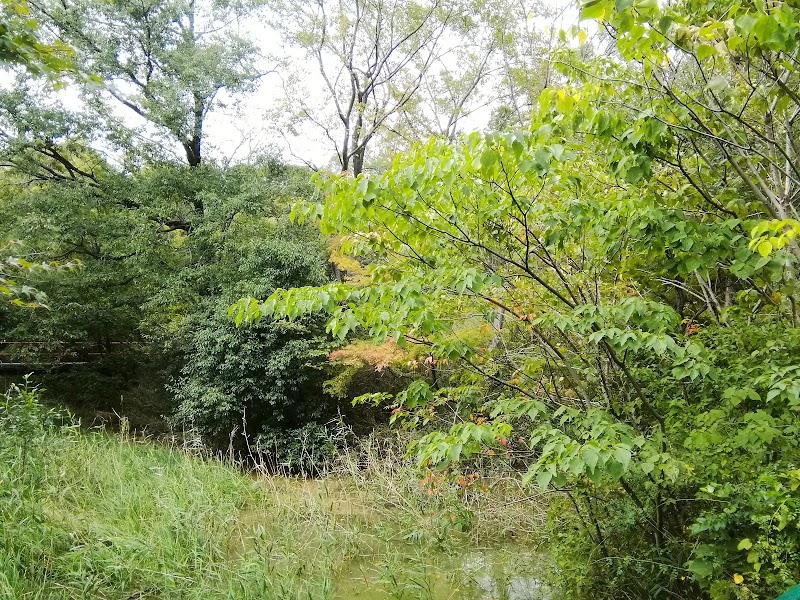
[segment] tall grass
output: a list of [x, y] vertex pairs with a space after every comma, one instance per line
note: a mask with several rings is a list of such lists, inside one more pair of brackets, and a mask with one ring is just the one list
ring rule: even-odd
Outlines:
[[32, 392], [19, 388], [6, 394], [0, 410], [0, 599], [72, 600], [85, 598], [134, 599], [292, 599], [321, 600], [329, 598], [464, 598], [480, 594], [456, 559], [465, 551], [504, 541], [504, 528], [531, 529], [539, 516], [530, 510], [526, 519], [502, 509], [504, 495], [495, 495], [495, 502], [481, 502], [445, 487], [432, 494], [398, 460], [399, 448], [389, 441], [370, 440], [339, 454], [331, 476], [318, 480], [247, 474], [236, 465], [204, 456], [199, 449], [151, 443], [123, 434], [88, 433], [73, 426], [56, 426], [57, 416], [39, 407]]

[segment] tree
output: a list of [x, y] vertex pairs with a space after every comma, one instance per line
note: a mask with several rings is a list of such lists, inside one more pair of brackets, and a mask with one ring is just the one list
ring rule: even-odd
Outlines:
[[70, 48], [62, 43], [45, 44], [41, 41], [38, 25], [35, 20], [30, 18], [28, 6], [24, 1], [14, 0], [4, 0], [0, 5], [0, 65], [20, 65], [33, 75], [47, 74], [52, 76], [64, 71], [70, 66], [69, 58], [71, 54]]
[[[260, 289], [266, 294], [279, 287], [321, 284], [328, 280], [326, 247], [315, 228], [288, 223], [288, 205], [295, 197], [309, 193], [308, 170], [287, 167], [272, 159], [255, 166], [239, 166], [207, 173], [201, 186], [204, 197], [213, 198], [206, 219], [188, 236], [181, 236], [180, 265], [169, 280], [160, 285], [148, 304], [143, 330], [162, 344], [173, 359], [169, 372], [169, 389], [175, 400], [174, 422], [195, 429], [211, 447], [223, 449], [232, 443], [237, 450], [246, 451], [259, 435], [272, 434], [287, 440], [292, 432], [310, 423], [323, 424], [336, 415], [336, 403], [323, 392], [326, 356], [333, 346], [318, 317], [289, 325], [270, 323], [249, 332], [237, 330], [226, 317], [226, 307], [247, 289]], [[173, 181], [163, 182], [164, 173], [147, 180], [168, 194], [174, 193], [185, 173], [177, 172]]]
[[[47, 293], [49, 310], [25, 314], [6, 310], [2, 316], [2, 336], [13, 358], [43, 379], [54, 399], [66, 402], [90, 423], [96, 410], [123, 410], [136, 426], [144, 423], [142, 412], [151, 421], [166, 409], [162, 404], [150, 412], [143, 407], [163, 402], [163, 392], [159, 395], [157, 369], [151, 369], [153, 355], [139, 330], [144, 316], [143, 306], [158, 288], [158, 283], [168, 277], [177, 253], [157, 225], [148, 219], [146, 209], [139, 209], [135, 186], [75, 139], [51, 138], [49, 147], [38, 125], [53, 133], [65, 124], [59, 112], [44, 104], [37, 113], [17, 112], [18, 124], [28, 122], [28, 140], [11, 140], [3, 155], [1, 230], [24, 242], [25, 250], [42, 261], [66, 264], [80, 262], [81, 267], [67, 277], [45, 277], [33, 272], [36, 287]], [[136, 387], [151, 393], [151, 398], [136, 397]], [[119, 406], [124, 396], [127, 406]]]
[[[180, 143], [190, 166], [199, 166], [203, 157], [203, 127], [209, 112], [218, 104], [220, 92], [235, 94], [252, 90], [257, 80], [267, 72], [257, 67], [259, 53], [253, 43], [237, 33], [236, 22], [253, 11], [252, 5], [236, 3], [199, 2], [195, 0], [143, 0], [135, 2], [98, 3], [93, 1], [53, 2], [44, 1], [32, 3], [37, 18], [58, 37], [67, 41], [76, 51], [75, 62], [81, 73], [95, 81], [87, 91], [98, 100], [113, 99]], [[104, 116], [113, 122], [112, 111], [101, 102], [98, 106]]]
[[498, 59], [501, 44], [494, 30], [485, 21], [491, 18], [485, 9], [477, 5], [471, 5], [470, 9], [475, 10], [477, 14], [471, 14], [465, 8], [464, 13], [451, 20], [447, 44], [425, 74], [416, 93], [403, 110], [399, 111], [380, 139], [378, 151], [388, 165], [396, 153], [410, 148], [415, 142], [432, 137], [438, 137], [454, 141], [467, 130], [476, 128], [475, 119], [497, 101], [494, 86], [499, 72]]
[[691, 12], [700, 6], [688, 1], [672, 9], [644, 6], [615, 9], [607, 2], [593, 1], [584, 5], [583, 16], [600, 20], [616, 40], [620, 56], [640, 72], [624, 69], [619, 71], [627, 85], [641, 85], [648, 92], [647, 103], [639, 115], [651, 114], [667, 126], [677, 139], [674, 158], [660, 160], [681, 172], [694, 190], [713, 204], [716, 191], [706, 186], [705, 181], [724, 179], [719, 168], [728, 167], [745, 188], [744, 193], [775, 219], [797, 218], [800, 180], [797, 163], [800, 104], [798, 67], [795, 55], [800, 29], [796, 21], [797, 13], [791, 3], [781, 2], [768, 9], [758, 10], [746, 4], [712, 4], [701, 19]]
[[[31, 282], [49, 295], [52, 310], [23, 315], [1, 307], [2, 338], [10, 343], [15, 362], [36, 365], [37, 377], [47, 385], [52, 398], [63, 401], [91, 422], [97, 409], [126, 415], [133, 427], [165, 428], [165, 417], [182, 426], [194, 426], [210, 446], [225, 447], [245, 416], [248, 425], [234, 441], [238, 450], [259, 435], [328, 420], [336, 414], [335, 402], [323, 392], [325, 356], [332, 343], [319, 323], [310, 318], [303, 326], [264, 325], [256, 338], [237, 330], [225, 317], [226, 306], [248, 289], [256, 288], [267, 294], [279, 286], [321, 284], [327, 280], [327, 252], [316, 229], [287, 223], [288, 203], [310, 191], [308, 170], [286, 167], [273, 158], [234, 167], [159, 165], [131, 173], [119, 172], [75, 140], [61, 141], [57, 150], [92, 176], [71, 176], [65, 166], [41, 165], [40, 152], [29, 162], [29, 144], [7, 149], [10, 167], [2, 174], [0, 230], [24, 240], [29, 253], [65, 264], [79, 260], [83, 268], [68, 278], [38, 277]], [[41, 106], [41, 113], [16, 112], [19, 121], [34, 124], [53, 107]], [[0, 284], [0, 293], [26, 293], [30, 288]], [[186, 214], [192, 215], [191, 228], [169, 225], [170, 218], [182, 223]], [[203, 213], [195, 212], [190, 199], [203, 199]], [[58, 126], [59, 118], [45, 119], [51, 128]], [[6, 264], [0, 262], [0, 277], [5, 278]], [[40, 137], [30, 126], [31, 143]]]
[[[6, 0], [0, 6], [0, 67], [20, 65], [31, 75], [46, 74], [51, 77], [57, 77], [69, 67], [70, 48], [61, 43], [47, 45], [40, 41], [37, 23], [28, 17], [28, 8], [25, 3], [14, 0]], [[20, 282], [19, 278], [28, 276], [38, 271], [49, 271], [70, 268], [72, 264], [60, 265], [53, 263], [32, 263], [19, 256], [9, 255], [9, 250], [20, 245], [18, 241], [2, 239], [0, 243], [0, 298], [13, 305], [32, 307], [43, 306], [47, 296], [39, 290]]]
[[492, 106], [493, 110], [492, 126], [496, 129], [526, 127], [535, 108], [538, 97], [542, 90], [556, 83], [557, 74], [551, 62], [551, 54], [559, 45], [560, 17], [568, 7], [558, 9], [535, 0], [531, 2], [515, 3], [500, 6], [496, 3], [490, 3], [485, 20], [497, 41], [498, 50], [496, 82], [494, 88], [496, 98]]
[[[53, 311], [26, 318], [3, 310], [3, 338], [15, 341], [19, 362], [53, 366], [54, 373], [44, 373], [52, 394], [87, 416], [98, 408], [126, 414], [134, 425], [160, 426], [161, 415], [180, 414], [196, 423], [211, 443], [240, 423], [245, 406], [256, 435], [285, 413], [298, 427], [325, 411], [301, 410], [304, 401], [321, 408], [320, 370], [307, 365], [325, 355], [314, 349], [328, 341], [298, 328], [264, 328], [270, 345], [261, 345], [250, 367], [257, 370], [271, 364], [271, 395], [263, 394], [265, 381], [234, 389], [220, 375], [220, 369], [204, 370], [208, 339], [227, 340], [225, 355], [240, 368], [255, 345], [232, 329], [223, 316], [230, 288], [238, 282], [226, 269], [250, 282], [262, 282], [256, 270], [270, 266], [272, 286], [324, 281], [324, 251], [315, 232], [303, 237], [307, 228], [274, 226], [285, 221], [288, 198], [307, 190], [308, 173], [287, 169], [272, 159], [250, 167], [217, 168], [203, 159], [203, 121], [221, 92], [243, 91], [260, 75], [253, 67], [254, 47], [235, 36], [223, 38], [245, 7], [216, 6], [166, 2], [146, 4], [38, 3], [36, 11], [51, 32], [75, 41], [83, 86], [94, 100], [81, 111], [69, 111], [55, 96], [28, 80], [0, 95], [3, 231], [24, 238], [29, 249], [44, 258], [81, 261], [84, 269], [68, 281], [41, 281], [42, 288], [53, 293]], [[183, 143], [188, 167], [160, 162], [123, 170], [109, 161], [107, 140], [131, 156], [138, 151], [127, 132], [98, 127], [97, 113], [114, 120], [109, 100], [118, 101]], [[255, 261], [240, 232], [275, 240], [267, 260]], [[183, 384], [179, 398], [166, 398], [163, 383], [180, 379]], [[6, 262], [2, 272], [9, 294], [30, 290], [6, 281]], [[294, 256], [285, 257], [291, 235], [297, 237]], [[238, 403], [238, 412], [226, 413], [222, 405]], [[283, 399], [280, 407], [274, 409], [266, 396]], [[302, 394], [291, 391], [306, 379]], [[232, 397], [242, 389], [250, 390], [249, 396]], [[209, 406], [211, 396], [220, 404]]]
[[[436, 0], [424, 3], [360, 0], [350, 3], [309, 0], [275, 4], [276, 27], [291, 44], [300, 46], [315, 64], [321, 81], [322, 95], [311, 94], [306, 90], [291, 94], [292, 111], [300, 120], [309, 122], [320, 129], [335, 149], [341, 170], [357, 175], [363, 171], [367, 149], [378, 134], [391, 126], [401, 112], [411, 105], [429, 71], [439, 58], [443, 39], [457, 10]], [[319, 106], [312, 103], [316, 96]], [[332, 116], [326, 111], [333, 108]]]
[[800, 508], [796, 417], [800, 404], [797, 296], [796, 218], [797, 71], [800, 13], [788, 3], [752, 6], [674, 4], [602, 2], [585, 3], [583, 16], [599, 19], [616, 39], [618, 57], [588, 56], [567, 43], [555, 58], [560, 80], [540, 95], [532, 122], [526, 129], [471, 136], [456, 144], [435, 140], [419, 145], [379, 177], [331, 177], [323, 183], [325, 201], [296, 208], [297, 218], [319, 220], [323, 233], [347, 233], [346, 250], [375, 260], [370, 282], [278, 291], [260, 302], [244, 298], [233, 310], [235, 320], [288, 319], [318, 310], [328, 314], [328, 330], [343, 338], [353, 331], [423, 346], [434, 360], [449, 364], [454, 377], [438, 388], [420, 380], [396, 396], [373, 395], [370, 400], [390, 402], [395, 419], [422, 423], [442, 405], [441, 428], [426, 433], [414, 446], [420, 467], [465, 473], [482, 453], [503, 462], [527, 484], [552, 491], [559, 579], [573, 598], [696, 598], [773, 597], [798, 578]]
[[200, 280], [210, 279], [216, 284], [172, 326], [178, 330], [164, 338], [180, 355], [180, 370], [173, 376], [170, 389], [175, 394], [177, 409], [176, 420], [197, 430], [209, 445], [223, 449], [231, 443], [243, 450], [260, 436], [271, 434], [287, 441], [296, 430], [310, 423], [323, 424], [336, 416], [336, 403], [322, 392], [322, 384], [326, 377], [326, 356], [334, 346], [324, 331], [324, 322], [316, 316], [293, 323], [267, 323], [247, 331], [237, 330], [226, 316], [226, 309], [245, 288], [259, 288], [267, 294], [279, 286], [319, 285], [327, 281], [325, 248], [321, 236], [311, 227], [242, 216], [228, 230], [216, 264], [212, 268], [198, 265], [194, 270]]

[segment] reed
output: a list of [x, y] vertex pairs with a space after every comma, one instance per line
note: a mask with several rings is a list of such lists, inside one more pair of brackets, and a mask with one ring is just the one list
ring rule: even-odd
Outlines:
[[444, 480], [435, 494], [419, 483], [421, 477], [402, 457], [406, 440], [393, 434], [374, 436], [343, 447], [329, 466], [327, 476], [316, 479], [245, 470], [235, 460], [210, 457], [190, 434], [168, 444], [139, 438], [128, 433], [123, 419], [120, 433], [88, 432], [75, 426], [56, 425], [32, 399], [6, 395], [6, 409], [0, 417], [0, 598], [17, 600], [70, 600], [82, 598], [186, 600], [231, 599], [435, 598], [480, 597], [473, 575], [459, 567], [462, 554], [509, 544], [504, 532], [513, 527], [522, 536], [535, 527], [540, 514], [529, 506], [526, 519], [510, 520], [507, 501], [516, 492], [497, 483], [491, 493], [476, 493]]

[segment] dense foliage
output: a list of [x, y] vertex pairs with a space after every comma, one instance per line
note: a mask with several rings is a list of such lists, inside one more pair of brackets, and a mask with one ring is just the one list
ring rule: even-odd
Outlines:
[[219, 263], [211, 274], [218, 288], [213, 294], [205, 295], [178, 326], [176, 349], [184, 357], [180, 373], [169, 386], [179, 405], [177, 416], [222, 445], [238, 427], [250, 440], [269, 432], [284, 438], [292, 438], [293, 430], [311, 422], [323, 423], [336, 415], [335, 404], [322, 393], [322, 384], [326, 378], [325, 357], [332, 347], [321, 320], [312, 318], [293, 323], [266, 323], [248, 332], [237, 330], [226, 317], [226, 308], [246, 286], [257, 287], [268, 292], [289, 282], [295, 285], [319, 284], [326, 281], [324, 246], [312, 230], [283, 223], [256, 223], [239, 228], [225, 247]]
[[328, 329], [338, 337], [363, 330], [376, 339], [423, 345], [436, 362], [452, 366], [449, 384], [437, 389], [420, 380], [393, 398], [394, 418], [420, 424], [439, 411], [444, 428], [427, 433], [415, 446], [420, 465], [459, 472], [480, 452], [510, 459], [523, 481], [559, 492], [553, 505], [555, 546], [571, 597], [700, 598], [772, 598], [800, 579], [800, 477], [796, 422], [800, 399], [797, 294], [798, 145], [800, 12], [788, 2], [750, 5], [591, 1], [583, 5], [583, 17], [598, 20], [616, 43], [613, 56], [588, 55], [567, 45], [553, 56], [561, 80], [542, 93], [530, 128], [468, 137], [456, 145], [436, 140], [419, 145], [380, 176], [322, 179], [325, 202], [300, 204], [294, 212], [300, 221], [319, 220], [323, 233], [347, 232], [350, 252], [375, 257], [368, 283], [279, 290], [262, 302], [245, 298], [232, 310], [237, 321], [289, 318], [320, 311], [329, 313]]
[[18, 0], [4, 0], [0, 5], [0, 64], [20, 65], [32, 74], [46, 74], [50, 76], [56, 76], [71, 66], [70, 58], [71, 48], [60, 42], [48, 43], [41, 41], [38, 23], [30, 17], [28, 3]]
[[[325, 245], [313, 229], [288, 223], [286, 203], [307, 192], [305, 171], [288, 169], [271, 159], [260, 165], [233, 168], [157, 166], [133, 175], [95, 170], [94, 180], [72, 182], [52, 181], [6, 194], [3, 222], [8, 235], [25, 239], [28, 252], [81, 264], [67, 276], [41, 277], [34, 283], [49, 295], [49, 310], [25, 311], [4, 308], [5, 336], [18, 342], [11, 346], [11, 356], [18, 361], [50, 365], [57, 370], [45, 378], [52, 394], [69, 402], [91, 423], [96, 411], [127, 413], [136, 425], [160, 428], [159, 418], [174, 414], [183, 427], [196, 427], [211, 442], [227, 447], [231, 433], [239, 431], [237, 446], [242, 445], [242, 418], [248, 419], [247, 434], [257, 434], [288, 419], [291, 427], [331, 418], [337, 411], [322, 391], [324, 358], [329, 345], [323, 330], [310, 320], [306, 326], [266, 325], [258, 341], [236, 330], [225, 317], [225, 308], [245, 291], [258, 288], [266, 295], [278, 286], [320, 284], [327, 280]], [[172, 229], [168, 219], [192, 226]], [[165, 383], [174, 393], [174, 401], [164, 393]]]
[[[161, 427], [165, 418], [216, 448], [271, 455], [273, 463], [303, 468], [328, 461], [334, 449], [325, 425], [352, 399], [392, 409], [391, 421], [418, 431], [411, 446], [431, 496], [439, 482], [465, 493], [487, 470], [540, 492], [551, 513], [547, 534], [567, 598], [771, 599], [800, 580], [800, 317], [797, 306], [800, 221], [800, 9], [795, 1], [583, 0], [580, 27], [531, 31], [551, 10], [496, 2], [354, 2], [350, 4], [154, 1], [8, 1], [0, 5], [0, 59], [14, 80], [0, 92], [0, 316], [3, 368], [38, 371], [57, 400], [69, 401], [87, 421], [130, 417], [134, 426]], [[239, 164], [209, 143], [207, 124], [268, 76], [259, 45], [243, 34], [264, 10], [274, 31], [313, 62], [323, 94], [303, 91], [302, 73], [285, 77], [280, 137], [310, 123], [337, 150], [339, 175], [318, 174], [285, 164], [260, 148]], [[0, 426], [24, 442], [1, 445], [3, 463], [26, 469], [28, 441], [42, 449], [49, 417], [23, 388], [6, 393]], [[460, 135], [469, 114], [485, 108], [497, 132]], [[67, 80], [80, 101], [53, 90], [53, 79]], [[411, 145], [381, 170], [387, 151]], [[18, 489], [36, 490], [38, 483], [19, 480]]]

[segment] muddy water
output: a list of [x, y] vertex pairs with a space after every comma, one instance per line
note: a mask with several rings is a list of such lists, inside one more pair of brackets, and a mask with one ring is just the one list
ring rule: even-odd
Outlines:
[[[356, 488], [341, 480], [306, 480], [275, 478], [263, 481], [268, 493], [299, 519], [299, 527], [311, 540], [322, 531], [335, 530], [348, 538], [348, 551], [328, 551], [325, 561], [320, 553], [318, 560], [326, 581], [324, 597], [334, 600], [548, 600], [551, 594], [541, 581], [546, 562], [526, 545], [501, 535], [481, 543], [462, 538], [439, 540], [437, 544], [424, 541], [425, 526], [418, 524], [412, 535], [386, 516], [396, 509], [387, 509], [385, 498], [377, 499], [373, 491]], [[255, 522], [263, 517], [251, 515]]]
[[479, 600], [547, 600], [549, 596], [547, 589], [536, 576], [535, 567], [540, 561], [535, 556], [515, 548], [468, 550], [459, 555], [447, 557], [431, 554], [421, 560], [410, 551], [408, 557], [389, 564], [383, 561], [359, 561], [343, 571], [334, 581], [334, 599], [395, 600], [445, 600], [456, 599]]

